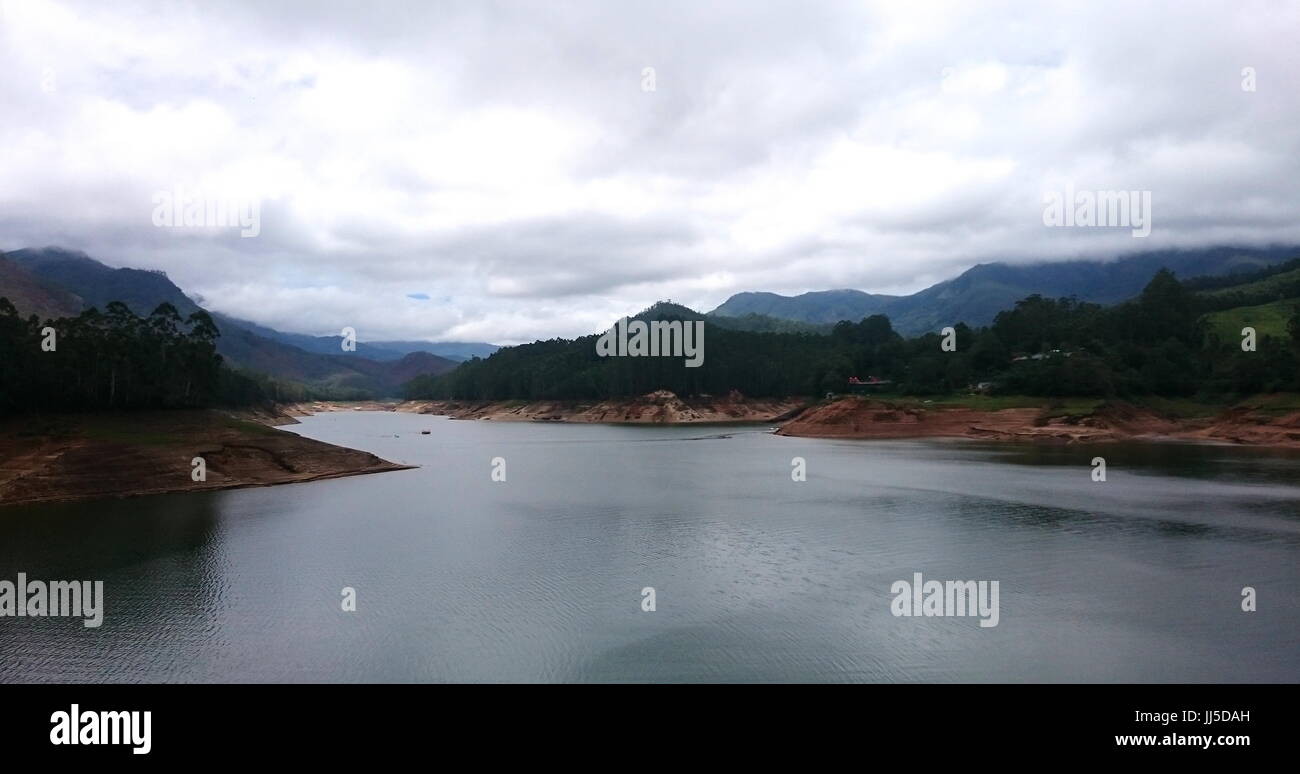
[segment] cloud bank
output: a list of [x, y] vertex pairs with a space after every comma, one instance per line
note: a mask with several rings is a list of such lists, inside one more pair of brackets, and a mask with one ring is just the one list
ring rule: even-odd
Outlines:
[[[912, 292], [986, 260], [1024, 262], [1208, 244], [1300, 243], [1300, 4], [1280, 2], [1022, 3], [659, 2], [653, 3], [94, 3], [11, 0], [0, 5], [0, 94], [7, 109], [0, 126], [0, 249], [53, 244], [80, 249], [113, 265], [159, 268], [214, 309], [283, 329], [320, 335], [352, 325], [362, 338], [520, 341], [590, 333], [661, 298], [707, 310], [743, 289], [783, 292], [849, 287], [875, 292]], [[1151, 236], [1135, 240], [1128, 229], [1062, 229], [1043, 226], [1044, 195], [1072, 189], [1151, 191]], [[236, 228], [154, 226], [155, 195], [180, 188], [259, 206], [260, 230], [248, 239]]]

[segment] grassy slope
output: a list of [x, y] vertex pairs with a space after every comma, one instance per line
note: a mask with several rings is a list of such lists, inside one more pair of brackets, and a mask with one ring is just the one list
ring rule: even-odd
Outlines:
[[1202, 291], [1198, 294], [1210, 297], [1224, 296], [1242, 292], [1251, 293], [1269, 291], [1300, 279], [1300, 268], [1271, 276], [1259, 281], [1207, 291]]
[[1239, 307], [1212, 313], [1206, 316], [1207, 326], [1207, 334], [1216, 334], [1224, 341], [1240, 338], [1243, 327], [1254, 327], [1258, 337], [1271, 336], [1284, 338], [1288, 336], [1287, 324], [1290, 317], [1300, 303], [1300, 299], [1289, 299], [1256, 306]]

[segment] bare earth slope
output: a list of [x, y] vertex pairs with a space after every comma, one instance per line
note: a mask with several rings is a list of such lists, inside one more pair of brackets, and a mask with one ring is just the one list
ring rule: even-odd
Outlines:
[[442, 401], [417, 402], [403, 406], [398, 410], [447, 415], [457, 419], [479, 419], [503, 421], [554, 421], [588, 423], [672, 424], [730, 422], [773, 422], [789, 416], [803, 408], [806, 403], [804, 399], [750, 399], [735, 393], [722, 397], [696, 397], [683, 399], [669, 391], [661, 390], [631, 399], [613, 399], [595, 402], [563, 401], [502, 401], [498, 402]]
[[929, 407], [852, 397], [847, 397], [811, 407], [782, 426], [777, 434], [793, 436], [843, 438], [890, 438], [955, 437], [1000, 440], [1025, 440], [1071, 442], [1102, 442], [1124, 440], [1175, 440], [1248, 444], [1300, 448], [1300, 411], [1279, 415], [1249, 408], [1232, 408], [1210, 418], [1174, 419], [1125, 403], [1109, 403], [1083, 415], [1054, 415], [1051, 411], [1036, 407], [984, 410], [961, 407]]
[[779, 435], [828, 438], [891, 439], [942, 437], [1011, 441], [1098, 442], [1129, 440], [1229, 443], [1300, 449], [1300, 411], [1295, 411], [1296, 396], [1281, 394], [1228, 408], [1198, 406], [1203, 416], [1174, 417], [1121, 401], [1081, 401], [1073, 408], [1054, 407], [1049, 399], [1026, 399], [1033, 404], [996, 409], [997, 399], [972, 406], [923, 402], [917, 399], [888, 400], [851, 396], [813, 404], [803, 398], [753, 399], [740, 396], [680, 398], [667, 390], [641, 396], [592, 402], [564, 401], [427, 401], [344, 403], [319, 402], [286, 407], [287, 414], [325, 411], [380, 410], [443, 415], [458, 419], [592, 423], [669, 424], [736, 422], [768, 422], [780, 425]]
[[[364, 452], [335, 446], [273, 429], [266, 424], [295, 421], [267, 413], [252, 419], [227, 412], [198, 410], [115, 414], [65, 415], [0, 419], [0, 507], [19, 504], [209, 490], [299, 482], [408, 468]], [[206, 465], [206, 481], [191, 480], [191, 460], [202, 456]]]

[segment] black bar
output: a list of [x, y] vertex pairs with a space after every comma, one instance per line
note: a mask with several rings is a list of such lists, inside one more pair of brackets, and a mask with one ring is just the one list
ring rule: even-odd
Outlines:
[[[14, 685], [0, 691], [0, 738], [7, 753], [22, 752], [42, 762], [111, 757], [123, 761], [255, 761], [274, 750], [304, 760], [443, 754], [449, 764], [457, 751], [492, 757], [508, 752], [590, 750], [609, 745], [614, 756], [652, 756], [697, 745], [726, 748], [742, 758], [779, 749], [848, 756], [857, 761], [960, 759], [993, 763], [1020, 761], [1058, 764], [1076, 760], [1192, 760], [1209, 756], [1221, 760], [1284, 755], [1295, 748], [1295, 686], [1170, 685], [605, 686], [298, 685]], [[86, 711], [150, 712], [150, 752], [136, 755], [130, 745], [52, 745], [53, 714], [69, 712], [75, 703], [84, 722]], [[1212, 746], [1164, 743], [1167, 738], [1213, 736]], [[1155, 746], [1118, 745], [1116, 736], [1154, 737]], [[1207, 712], [1241, 713], [1206, 725]]]

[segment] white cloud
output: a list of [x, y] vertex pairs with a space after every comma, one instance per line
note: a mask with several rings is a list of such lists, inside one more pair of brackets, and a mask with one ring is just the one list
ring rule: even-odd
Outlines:
[[[1261, 2], [1214, 5], [1103, 2], [1057, 8], [1035, 3], [658, 3], [645, 5], [452, 2], [420, 7], [326, 3], [242, 3], [163, 12], [150, 3], [6, 2], [0, 22], [0, 95], [7, 109], [0, 127], [0, 248], [64, 244], [114, 264], [161, 268], [215, 309], [290, 330], [326, 334], [349, 324], [373, 338], [467, 338], [505, 342], [587, 333], [663, 297], [707, 309], [742, 289], [792, 292], [847, 286], [877, 292], [913, 291], [980, 261], [1046, 259], [1228, 241], [1300, 241], [1299, 6]], [[1156, 229], [1146, 241], [1041, 228], [1042, 193], [1070, 182], [1080, 188], [1153, 190]], [[180, 185], [263, 202], [259, 238], [209, 230], [158, 230], [149, 223], [153, 193]], [[1256, 68], [1258, 91], [1240, 89], [1244, 66]], [[656, 69], [656, 91], [640, 89], [645, 66]], [[430, 301], [406, 298], [417, 287]]]

